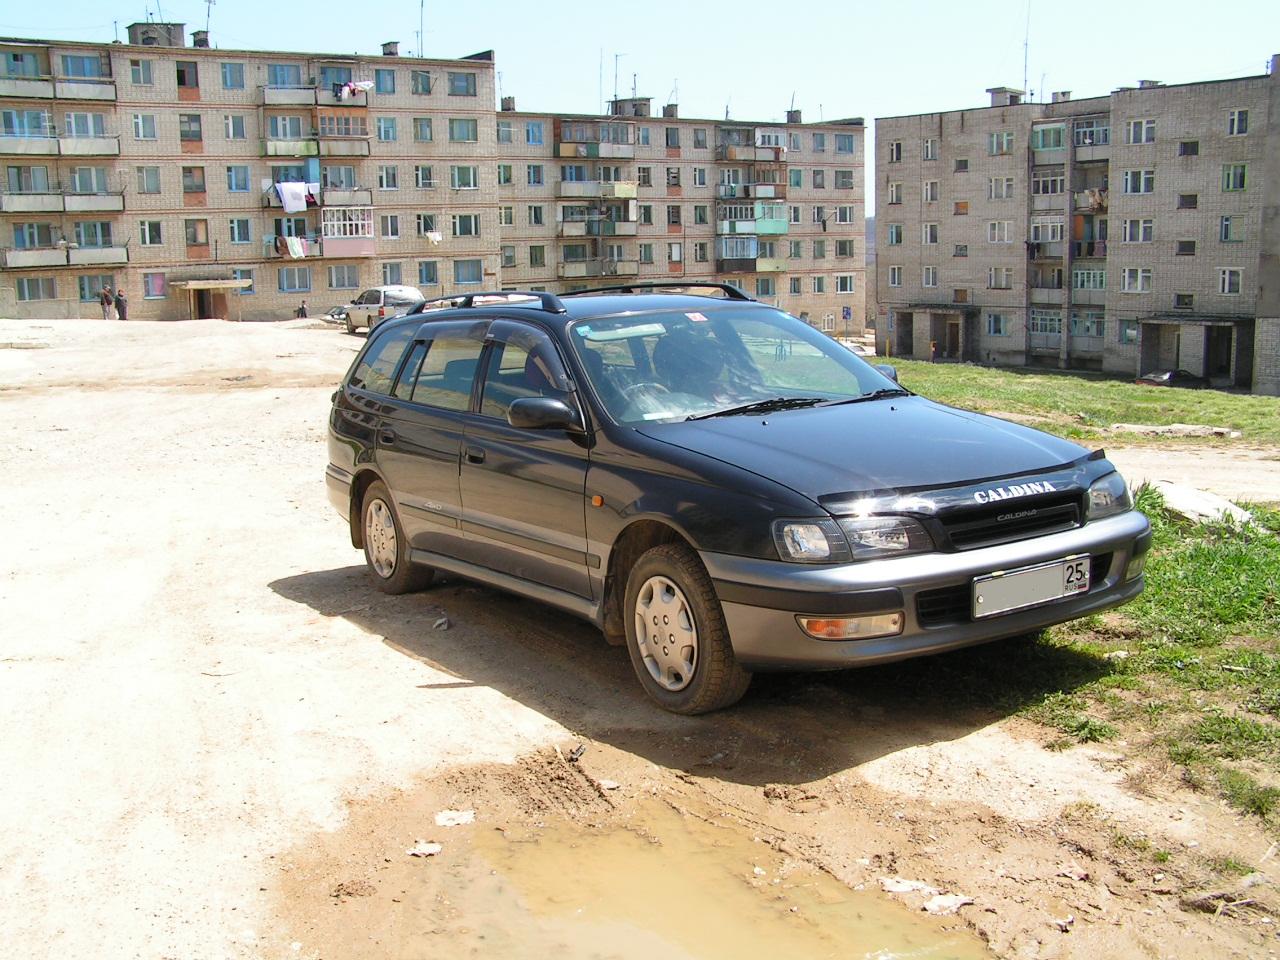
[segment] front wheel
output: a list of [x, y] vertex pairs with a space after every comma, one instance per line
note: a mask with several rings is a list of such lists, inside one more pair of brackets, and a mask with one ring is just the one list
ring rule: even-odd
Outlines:
[[665, 544], [652, 548], [640, 557], [628, 576], [625, 601], [627, 644], [633, 668], [646, 694], [663, 708], [678, 714], [694, 715], [717, 710], [737, 702], [747, 691], [752, 676], [735, 659], [720, 604], [710, 579], [697, 556], [684, 544]]
[[349, 313], [344, 316], [346, 332], [349, 334], [354, 335], [356, 331], [356, 327], [350, 314]]
[[392, 504], [392, 498], [384, 484], [379, 481], [371, 484], [365, 492], [362, 504], [361, 515], [364, 550], [367, 567], [376, 587], [384, 593], [395, 595], [421, 590], [430, 583], [434, 575], [432, 568], [415, 565], [409, 561], [409, 546]]

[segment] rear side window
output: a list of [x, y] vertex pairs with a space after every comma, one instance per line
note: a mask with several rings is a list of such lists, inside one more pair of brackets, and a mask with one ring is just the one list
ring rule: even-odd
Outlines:
[[[416, 373], [407, 368], [402, 381], [412, 377], [410, 398], [413, 402], [448, 410], [465, 411], [469, 409], [471, 393], [484, 344], [481, 340], [460, 335], [446, 335], [429, 341], [426, 345], [426, 352]], [[403, 397], [407, 382], [402, 382], [399, 395]]]
[[396, 369], [414, 333], [413, 326], [402, 326], [383, 333], [370, 345], [358, 363], [350, 381], [350, 386], [382, 395], [390, 395]]

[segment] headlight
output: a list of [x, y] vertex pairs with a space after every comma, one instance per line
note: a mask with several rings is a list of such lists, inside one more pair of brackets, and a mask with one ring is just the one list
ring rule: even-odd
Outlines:
[[931, 551], [934, 546], [931, 537], [919, 522], [907, 517], [881, 517], [847, 518], [839, 520], [839, 525], [849, 545], [852, 559], [856, 561], [884, 557], [902, 556], [910, 554]]
[[830, 519], [814, 520], [776, 521], [773, 526], [773, 536], [780, 556], [785, 560], [813, 563], [846, 562], [850, 559], [849, 547], [837, 524]]
[[1086, 506], [1086, 522], [1118, 514], [1131, 509], [1133, 505], [1127, 485], [1119, 472], [1112, 472], [1094, 482], [1089, 488]]

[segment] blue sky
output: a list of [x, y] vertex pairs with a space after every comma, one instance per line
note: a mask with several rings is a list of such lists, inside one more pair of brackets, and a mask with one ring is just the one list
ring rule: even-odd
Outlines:
[[[502, 93], [516, 96], [519, 109], [593, 112], [613, 91], [616, 54], [619, 92], [630, 93], [634, 74], [638, 92], [660, 104], [676, 98], [682, 116], [737, 119], [781, 120], [792, 99], [808, 120], [864, 116], [871, 131], [873, 117], [984, 105], [987, 86], [1023, 86], [1027, 0], [951, 2], [840, 3], [732, 2], [641, 0], [553, 4], [559, 12], [530, 21], [526, 4], [507, 0], [430, 1], [425, 4], [423, 52], [430, 57], [452, 57], [494, 48]], [[1027, 88], [1036, 90], [1071, 90], [1078, 99], [1148, 79], [1172, 83], [1264, 73], [1269, 56], [1280, 52], [1280, 1], [1239, 0], [1225, 7], [1186, 0], [1081, 4], [1078, 18], [1063, 14], [1068, 5], [1031, 0]], [[210, 8], [201, 0], [141, 0], [115, 5], [96, 0], [60, 0], [51, 6], [8, 4], [0, 16], [0, 31], [7, 35], [109, 42], [127, 23], [152, 17], [186, 22], [189, 30], [203, 27], [209, 13], [212, 43], [224, 48], [376, 53], [384, 40], [400, 40], [402, 54], [418, 48], [419, 3], [376, 0], [305, 5], [219, 0]]]

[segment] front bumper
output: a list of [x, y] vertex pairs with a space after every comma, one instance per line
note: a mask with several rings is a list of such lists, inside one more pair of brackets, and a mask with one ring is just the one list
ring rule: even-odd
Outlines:
[[[1150, 549], [1150, 525], [1140, 512], [1131, 511], [1068, 531], [990, 547], [954, 553], [931, 553], [896, 559], [828, 566], [813, 566], [712, 553], [700, 554], [720, 597], [736, 658], [752, 669], [837, 668], [870, 665], [924, 655], [1021, 634], [1120, 605], [1139, 595], [1144, 579], [1124, 580], [1130, 560]], [[1078, 596], [977, 621], [968, 614], [962, 598], [973, 577], [1048, 562], [1081, 553], [1096, 558], [1089, 592]], [[902, 612], [904, 627], [898, 636], [846, 641], [816, 640], [802, 631], [796, 619], [799, 614], [856, 615]], [[935, 600], [949, 588], [961, 602], [952, 615], [939, 612]]]

